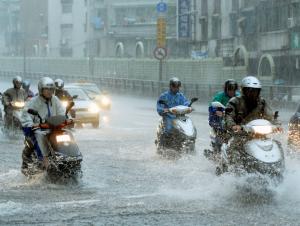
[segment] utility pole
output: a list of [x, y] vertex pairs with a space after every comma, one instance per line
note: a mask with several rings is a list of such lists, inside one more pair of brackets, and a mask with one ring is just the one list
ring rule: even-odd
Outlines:
[[23, 78], [26, 78], [26, 46], [25, 35], [25, 31], [23, 34]]
[[166, 20], [167, 4], [162, 1], [156, 5], [156, 9], [158, 13], [157, 24], [157, 46], [154, 51], [154, 56], [158, 61], [159, 59], [159, 76], [158, 81], [159, 79], [158, 91], [158, 95], [161, 91], [162, 87], [162, 81], [163, 65], [163, 61], [166, 57], [167, 55], [166, 42]]

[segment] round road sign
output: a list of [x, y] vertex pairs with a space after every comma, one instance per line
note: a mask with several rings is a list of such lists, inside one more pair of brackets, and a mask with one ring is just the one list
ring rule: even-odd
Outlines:
[[162, 47], [156, 47], [154, 51], [154, 57], [159, 60], [164, 60], [162, 59], [166, 58], [167, 54], [167, 49]]
[[163, 2], [161, 2], [157, 4], [156, 7], [157, 12], [161, 13], [165, 13], [167, 10], [167, 4]]

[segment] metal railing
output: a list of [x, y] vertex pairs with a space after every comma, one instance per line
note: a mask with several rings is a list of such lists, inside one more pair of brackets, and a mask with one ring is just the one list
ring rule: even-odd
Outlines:
[[[157, 81], [120, 78], [104, 77], [91, 77], [87, 75], [73, 75], [59, 74], [37, 73], [29, 72], [24, 76], [22, 72], [14, 71], [0, 71], [0, 77], [10, 79], [17, 75], [23, 76], [29, 79], [36, 80], [44, 76], [55, 78], [63, 78], [67, 82], [93, 82], [100, 86], [102, 90], [106, 90], [113, 93], [124, 94], [132, 94], [142, 96], [156, 97], [163, 91], [168, 89], [168, 82], [166, 81], [161, 82]], [[262, 91], [262, 95], [276, 107], [285, 108], [295, 108], [300, 101], [300, 86], [265, 85]], [[212, 99], [216, 92], [220, 91], [222, 89], [222, 85], [218, 85], [191, 83], [184, 83], [182, 86], [182, 90], [187, 97], [198, 97], [201, 101], [205, 102]]]

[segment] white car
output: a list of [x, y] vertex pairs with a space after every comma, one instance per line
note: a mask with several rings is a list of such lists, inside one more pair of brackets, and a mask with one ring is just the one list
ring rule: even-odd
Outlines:
[[75, 112], [75, 121], [77, 124], [90, 123], [91, 123], [94, 128], [98, 128], [99, 127], [100, 119], [100, 109], [96, 103], [90, 99], [86, 93], [79, 87], [75, 86], [67, 86], [69, 85], [65, 86], [65, 90], [67, 90], [71, 96], [77, 96], [74, 100], [75, 105], [74, 105], [73, 109]]

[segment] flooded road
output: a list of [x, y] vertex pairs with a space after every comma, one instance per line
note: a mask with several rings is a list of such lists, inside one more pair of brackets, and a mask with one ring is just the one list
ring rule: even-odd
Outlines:
[[[196, 155], [186, 156], [178, 160], [171, 160], [163, 159], [157, 155], [154, 144], [156, 129], [159, 118], [155, 111], [155, 100], [132, 97], [113, 96], [113, 106], [111, 112], [107, 113], [109, 121], [101, 125], [99, 129], [93, 129], [90, 125], [80, 129], [76, 129], [75, 136], [84, 158], [82, 167], [83, 176], [79, 184], [50, 184], [43, 175], [29, 181], [20, 173], [21, 157], [21, 152], [23, 145], [23, 139], [11, 140], [1, 133], [0, 140], [1, 157], [0, 162], [0, 225], [260, 225], [264, 224], [279, 225], [298, 225], [300, 220], [300, 161], [287, 158], [286, 164], [287, 169], [284, 182], [277, 187], [270, 187], [267, 192], [246, 185], [245, 178], [235, 178], [231, 175], [215, 176], [215, 170], [214, 165], [203, 157], [202, 153], [203, 149], [209, 147], [209, 127], [207, 121], [207, 107], [203, 104], [195, 104], [196, 111], [190, 115], [198, 128], [198, 137], [196, 145]], [[283, 112], [283, 121], [285, 125], [291, 113]], [[286, 133], [279, 136], [285, 147]]]

